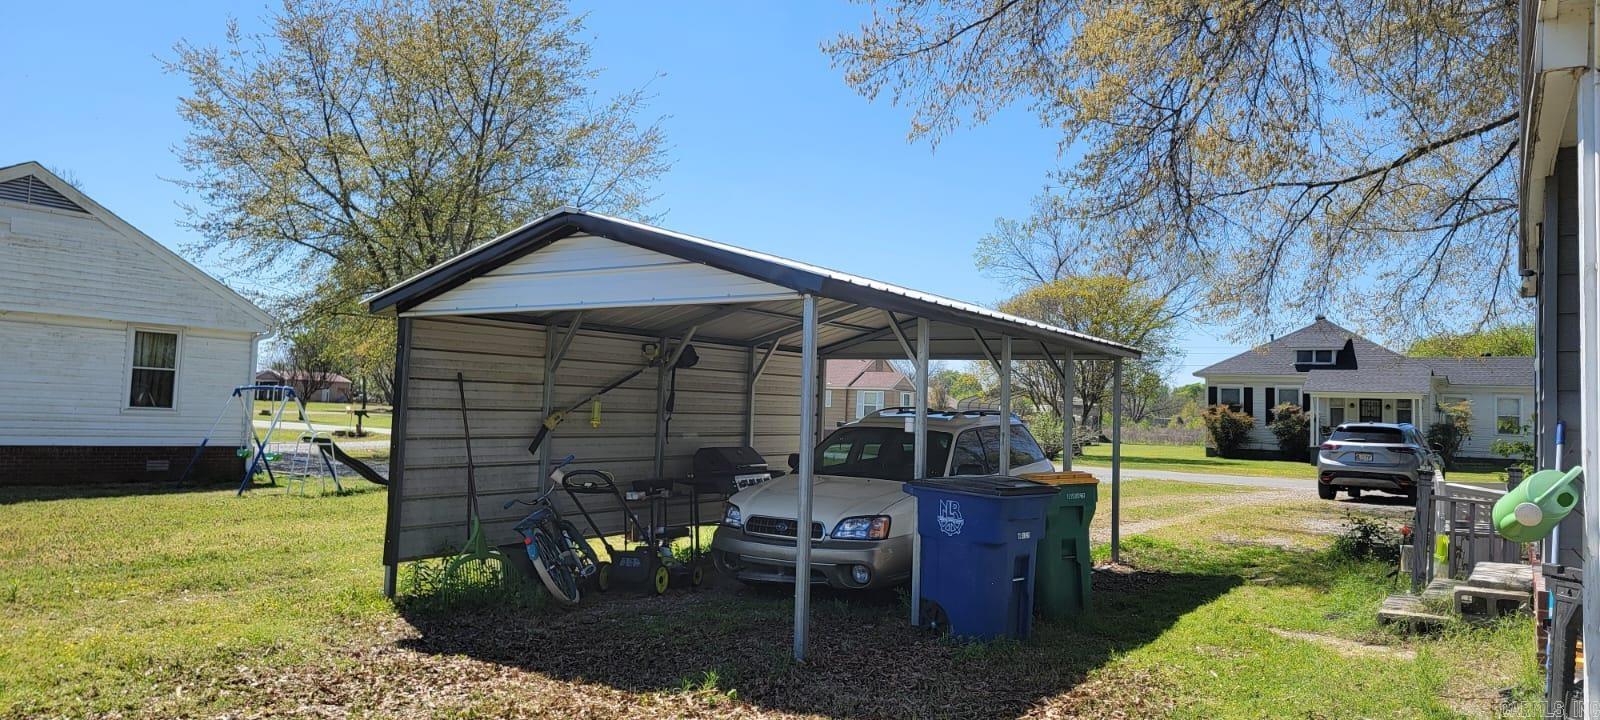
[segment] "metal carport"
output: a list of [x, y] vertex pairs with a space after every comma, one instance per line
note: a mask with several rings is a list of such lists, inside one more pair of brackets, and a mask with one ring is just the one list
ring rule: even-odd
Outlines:
[[[624, 478], [682, 476], [694, 444], [751, 444], [769, 458], [799, 451], [798, 527], [811, 526], [812, 445], [822, 437], [823, 362], [828, 359], [909, 359], [916, 365], [915, 475], [926, 476], [927, 367], [932, 359], [989, 361], [999, 374], [1001, 412], [1011, 413], [1010, 366], [1017, 360], [1047, 361], [1070, 385], [1075, 359], [1114, 362], [1112, 441], [1112, 555], [1118, 550], [1121, 360], [1140, 356], [1135, 348], [973, 305], [626, 220], [563, 208], [368, 298], [369, 310], [398, 316], [394, 421], [384, 557], [386, 593], [393, 594], [397, 563], [442, 555], [465, 536], [464, 455], [453, 381], [458, 371], [466, 376], [480, 495], [493, 498], [527, 494], [547, 476], [551, 458], [575, 452], [581, 465], [601, 466]], [[643, 374], [606, 397], [600, 423], [568, 422], [547, 439], [535, 461], [524, 446], [547, 415], [637, 364], [640, 341], [675, 348], [693, 342], [702, 364], [680, 372], [669, 432], [666, 372]], [[809, 598], [810, 535], [797, 532], [794, 656], [804, 657]], [[513, 515], [495, 515], [493, 501], [482, 503], [492, 542], [510, 542]], [[1009, 434], [1001, 433], [1000, 470], [1009, 469]], [[1072, 447], [1072, 418], [1064, 423], [1064, 445]]]

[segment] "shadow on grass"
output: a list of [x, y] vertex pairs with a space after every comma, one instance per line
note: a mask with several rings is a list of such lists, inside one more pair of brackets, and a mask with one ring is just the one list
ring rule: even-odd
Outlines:
[[1073, 703], [1060, 697], [1116, 656], [1155, 641], [1180, 618], [1243, 583], [1249, 558], [1230, 564], [1200, 562], [1206, 572], [1096, 571], [1093, 613], [1074, 623], [1038, 623], [1030, 640], [976, 645], [943, 638], [908, 626], [905, 591], [859, 594], [814, 590], [808, 664], [791, 663], [792, 594], [785, 588], [761, 590], [722, 580], [698, 592], [673, 591], [657, 599], [615, 590], [573, 612], [552, 612], [533, 617], [505, 612], [441, 612], [437, 606], [401, 603], [401, 612], [421, 635], [402, 644], [415, 651], [441, 656], [463, 655], [577, 683], [601, 683], [630, 693], [707, 692], [774, 710], [838, 717], [1017, 717], [1044, 701]]
[[[73, 499], [151, 496], [238, 490], [238, 482], [237, 478], [227, 481], [198, 483], [154, 482], [103, 483], [43, 486], [39, 485], [0, 486], [0, 505]], [[340, 477], [345, 489], [341, 492], [318, 493], [317, 481], [313, 480], [304, 495], [308, 498], [358, 495], [382, 491], [383, 487], [358, 479]], [[246, 493], [298, 493], [281, 481], [275, 485], [256, 483]]]
[[[1122, 459], [1124, 468], [1132, 468], [1162, 470], [1180, 467], [1187, 469], [1192, 468], [1194, 472], [1210, 472], [1218, 474], [1242, 474], [1236, 471], [1247, 469], [1258, 469], [1251, 461], [1231, 458], [1193, 458], [1146, 456], [1123, 454]], [[1089, 463], [1099, 466], [1109, 465], [1109, 457], [1095, 456], [1088, 459]], [[1314, 473], [1314, 467], [1306, 463], [1305, 478], [1310, 479]]]

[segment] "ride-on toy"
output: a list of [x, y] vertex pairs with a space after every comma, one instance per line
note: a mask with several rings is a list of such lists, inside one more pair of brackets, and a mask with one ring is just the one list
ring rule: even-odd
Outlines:
[[[666, 528], [644, 524], [627, 504], [627, 499], [610, 473], [595, 469], [580, 469], [568, 472], [561, 478], [561, 485], [602, 543], [611, 559], [609, 581], [612, 587], [633, 587], [643, 592], [660, 595], [671, 586], [687, 584], [697, 588], [705, 576], [697, 553], [686, 559], [675, 557], [669, 544], [672, 538], [685, 536], [689, 528]], [[626, 538], [632, 539], [632, 547], [618, 548], [612, 546], [580, 498], [584, 495], [608, 495], [615, 498], [624, 517]], [[640, 490], [645, 498], [662, 498], [669, 488], [658, 485]]]

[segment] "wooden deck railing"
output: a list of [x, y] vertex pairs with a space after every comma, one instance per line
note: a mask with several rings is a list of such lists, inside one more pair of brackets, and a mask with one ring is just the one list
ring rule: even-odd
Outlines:
[[[1504, 539], [1494, 532], [1491, 520], [1491, 507], [1504, 493], [1505, 489], [1447, 483], [1435, 484], [1430, 481], [1419, 485], [1413, 525], [1413, 556], [1411, 562], [1411, 580], [1413, 592], [1419, 592], [1437, 577], [1460, 579], [1467, 577], [1478, 562], [1521, 562], [1524, 558], [1524, 546]], [[1436, 549], [1440, 536], [1447, 541], [1444, 567], [1437, 567]]]

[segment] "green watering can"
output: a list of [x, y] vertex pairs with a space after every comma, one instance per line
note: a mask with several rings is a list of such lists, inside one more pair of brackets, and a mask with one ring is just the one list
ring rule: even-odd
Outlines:
[[1492, 510], [1492, 520], [1498, 535], [1515, 542], [1533, 542], [1543, 538], [1575, 508], [1581, 495], [1581, 489], [1577, 482], [1583, 475], [1582, 466], [1576, 466], [1567, 471], [1544, 470], [1534, 474], [1517, 487], [1508, 492], [1495, 503]]

